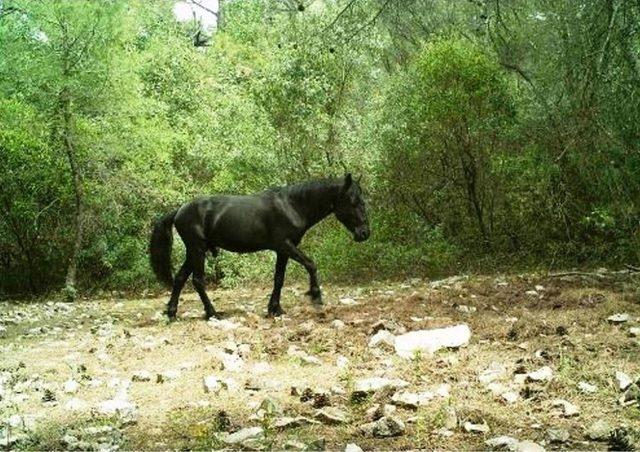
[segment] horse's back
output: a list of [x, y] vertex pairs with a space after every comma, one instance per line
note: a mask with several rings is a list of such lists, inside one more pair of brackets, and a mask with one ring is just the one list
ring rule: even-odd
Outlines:
[[207, 248], [221, 248], [238, 252], [251, 252], [270, 248], [270, 226], [274, 208], [271, 198], [262, 194], [255, 195], [221, 195], [197, 199], [182, 206], [179, 210], [174, 221], [177, 230], [187, 246], [189, 239], [205, 243]]

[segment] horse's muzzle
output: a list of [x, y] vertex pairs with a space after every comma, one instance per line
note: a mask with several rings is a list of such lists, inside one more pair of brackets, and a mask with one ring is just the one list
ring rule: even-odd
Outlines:
[[370, 234], [370, 230], [368, 226], [363, 226], [355, 229], [354, 233], [354, 240], [357, 242], [361, 242], [365, 241], [369, 238]]

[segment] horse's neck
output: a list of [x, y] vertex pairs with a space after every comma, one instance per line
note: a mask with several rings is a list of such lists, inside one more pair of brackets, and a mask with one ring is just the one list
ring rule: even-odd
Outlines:
[[328, 182], [326, 185], [319, 187], [311, 187], [307, 190], [301, 190], [292, 197], [294, 207], [305, 220], [307, 230], [334, 212], [335, 203], [339, 188], [339, 185]]

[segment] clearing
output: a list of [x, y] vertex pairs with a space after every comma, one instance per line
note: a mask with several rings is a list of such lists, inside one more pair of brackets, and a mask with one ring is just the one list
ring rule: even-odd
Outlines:
[[[75, 304], [3, 302], [0, 317], [0, 444], [13, 449], [149, 449], [274, 448], [343, 450], [351, 442], [364, 449], [488, 449], [486, 441], [505, 434], [518, 440], [509, 447], [534, 450], [533, 442], [547, 449], [620, 449], [640, 447], [640, 396], [640, 277], [631, 273], [602, 271], [584, 274], [456, 277], [436, 283], [416, 278], [402, 283], [373, 283], [365, 287], [324, 285], [325, 309], [316, 312], [306, 299], [303, 284], [284, 286], [282, 304], [287, 316], [276, 320], [264, 318], [270, 286], [209, 291], [225, 320], [205, 322], [201, 305], [194, 292], [182, 295], [178, 321], [169, 324], [162, 315], [167, 293], [152, 298], [84, 300]], [[462, 324], [468, 324], [472, 333], [468, 346], [403, 358], [394, 353], [392, 336], [371, 348], [369, 342], [377, 329], [386, 329], [392, 334]], [[399, 391], [388, 387], [357, 397], [353, 395], [360, 379], [371, 377], [405, 380], [407, 386]], [[622, 372], [634, 383], [622, 391], [615, 372]], [[421, 399], [417, 407], [398, 396], [414, 393]], [[383, 414], [387, 417], [364, 432], [359, 428]]]

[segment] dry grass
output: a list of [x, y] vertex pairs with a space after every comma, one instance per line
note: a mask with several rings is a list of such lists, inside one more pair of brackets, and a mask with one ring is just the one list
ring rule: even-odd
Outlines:
[[[224, 333], [201, 320], [202, 308], [194, 293], [183, 296], [179, 321], [169, 324], [158, 316], [167, 297], [133, 300], [93, 300], [77, 303], [69, 314], [36, 305], [6, 305], [7, 312], [46, 313], [35, 320], [7, 325], [7, 336], [0, 340], [0, 366], [25, 379], [37, 377], [33, 388], [51, 387], [61, 403], [57, 406], [42, 406], [42, 391], [26, 391], [27, 399], [19, 404], [0, 405], [0, 418], [16, 413], [40, 414], [39, 429], [25, 448], [63, 448], [62, 435], [79, 425], [116, 421], [96, 419], [90, 410], [72, 415], [63, 406], [70, 397], [59, 388], [69, 377], [83, 382], [77, 396], [92, 406], [116, 393], [105, 383], [114, 378], [127, 379], [137, 370], [157, 372], [187, 367], [176, 380], [163, 383], [134, 381], [128, 394], [139, 408], [138, 423], [119, 427], [123, 431], [122, 447], [135, 449], [202, 448], [220, 447], [214, 432], [219, 428], [218, 412], [225, 411], [234, 427], [262, 424], [248, 419], [266, 396], [278, 401], [286, 415], [313, 415], [314, 409], [290, 394], [292, 386], [316, 388], [349, 387], [356, 378], [376, 375], [403, 378], [417, 391], [443, 383], [451, 384], [451, 397], [415, 411], [398, 409], [401, 419], [413, 418], [405, 435], [388, 440], [360, 437], [356, 427], [365, 422], [365, 411], [376, 399], [353, 405], [347, 395], [332, 395], [332, 404], [344, 407], [353, 420], [345, 426], [313, 426], [277, 432], [268, 428], [264, 446], [280, 449], [288, 439], [309, 441], [325, 437], [328, 449], [342, 449], [347, 442], [355, 442], [365, 449], [443, 448], [448, 449], [483, 448], [486, 437], [506, 434], [543, 443], [547, 427], [567, 428], [572, 439], [561, 448], [602, 449], [607, 444], [587, 442], [583, 430], [597, 419], [640, 431], [639, 407], [622, 407], [617, 401], [619, 394], [612, 375], [616, 369], [640, 377], [640, 344], [628, 336], [629, 325], [637, 325], [640, 309], [637, 282], [565, 280], [527, 276], [507, 278], [508, 286], [499, 285], [493, 277], [479, 277], [435, 291], [422, 281], [411, 284], [377, 284], [366, 288], [325, 286], [326, 309], [315, 312], [302, 297], [303, 287], [287, 288], [282, 301], [287, 317], [276, 321], [264, 318], [268, 287], [215, 292], [216, 307], [243, 327]], [[411, 330], [466, 322], [473, 332], [471, 345], [457, 351], [446, 351], [407, 362], [388, 352], [375, 352], [367, 348], [371, 326], [379, 320], [392, 320]], [[547, 364], [554, 369], [555, 380], [512, 405], [503, 403], [480, 385], [477, 375], [493, 361], [503, 363], [510, 373], [522, 365], [529, 372]], [[229, 341], [251, 345], [245, 372], [223, 372], [214, 350]], [[485, 420], [492, 430], [488, 435], [471, 434], [458, 427], [449, 439], [438, 435], [447, 405], [455, 408], [460, 420]], [[214, 395], [203, 392], [202, 377], [212, 374], [234, 379], [241, 387]], [[581, 408], [579, 417], [559, 418], [549, 404], [555, 398], [567, 399]], [[286, 352], [291, 344], [321, 359], [323, 366], [306, 366]], [[622, 326], [609, 325], [605, 317], [617, 312], [628, 312], [634, 320]], [[596, 394], [581, 394], [576, 385], [583, 380], [599, 386]], [[265, 361], [273, 367], [267, 374], [252, 372], [252, 364]], [[40, 336], [22, 335], [35, 326], [47, 326], [49, 333]], [[113, 334], [101, 336], [95, 327], [113, 321]], [[338, 354], [350, 359], [349, 369], [343, 371], [335, 365]], [[344, 306], [337, 301], [342, 295], [357, 298], [358, 306]], [[524, 294], [537, 283], [543, 285], [542, 298]], [[261, 391], [247, 391], [242, 388], [247, 380], [262, 387]], [[93, 388], [82, 375], [106, 382]], [[340, 331], [330, 325], [337, 318], [347, 325]], [[476, 313], [461, 312], [459, 304], [477, 308]]]

